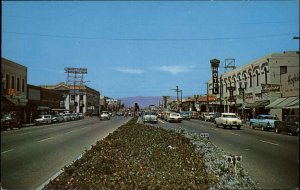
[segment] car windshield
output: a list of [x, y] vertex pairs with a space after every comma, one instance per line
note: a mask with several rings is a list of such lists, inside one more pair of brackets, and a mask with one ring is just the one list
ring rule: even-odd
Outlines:
[[237, 118], [237, 116], [235, 115], [230, 115], [224, 114], [223, 117], [230, 118]]
[[277, 120], [279, 119], [275, 116], [264, 116], [263, 119], [273, 119]]

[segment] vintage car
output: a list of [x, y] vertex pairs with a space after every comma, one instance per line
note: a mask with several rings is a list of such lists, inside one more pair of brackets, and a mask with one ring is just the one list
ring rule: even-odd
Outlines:
[[192, 111], [192, 113], [191, 118], [194, 119], [199, 119], [199, 113], [196, 111]]
[[103, 119], [110, 120], [110, 115], [108, 111], [102, 111], [101, 115], [100, 116], [100, 120], [105, 120]]
[[237, 117], [235, 113], [221, 113], [221, 115], [219, 117], [215, 118], [215, 122], [214, 122], [216, 127], [221, 126], [223, 126], [224, 130], [227, 126], [231, 128], [234, 127], [238, 128], [239, 130], [242, 125], [242, 121]]
[[13, 113], [1, 113], [1, 130], [7, 130], [8, 128], [12, 130], [14, 128], [19, 128], [19, 130], [22, 126], [22, 122], [20, 118], [17, 114]]
[[39, 115], [37, 119], [34, 120], [34, 123], [37, 125], [44, 124], [48, 124], [52, 123], [52, 121], [53, 115]]
[[180, 113], [183, 120], [190, 120], [191, 118], [191, 112], [187, 111], [183, 111]]
[[277, 121], [279, 120], [278, 117], [268, 114], [262, 114], [260, 115], [256, 115], [258, 116], [254, 119], [250, 119], [250, 120], [249, 124], [251, 129], [260, 128], [262, 131], [271, 129], [275, 129], [275, 121]]
[[143, 113], [142, 119], [144, 124], [147, 122], [150, 123], [158, 123], [158, 119], [157, 115], [153, 112], [149, 111], [147, 111]]
[[214, 113], [212, 112], [203, 112], [201, 115], [201, 119], [204, 121], [212, 121], [212, 119], [214, 115]]
[[169, 112], [166, 116], [166, 121], [171, 122], [179, 122], [180, 123], [181, 122], [183, 118], [182, 117], [179, 113], [173, 112]]
[[297, 115], [285, 115], [283, 121], [278, 121], [280, 120], [275, 121], [275, 132], [278, 133], [282, 132], [286, 132], [291, 135], [298, 135], [299, 137], [299, 116]]

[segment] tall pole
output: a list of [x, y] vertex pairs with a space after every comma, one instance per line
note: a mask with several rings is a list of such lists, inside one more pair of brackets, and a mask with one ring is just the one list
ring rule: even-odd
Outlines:
[[207, 112], [209, 112], [209, 84], [210, 83], [206, 82], [207, 86]]

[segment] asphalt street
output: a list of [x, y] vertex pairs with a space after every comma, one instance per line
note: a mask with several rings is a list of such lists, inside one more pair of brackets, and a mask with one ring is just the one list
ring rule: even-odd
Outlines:
[[63, 167], [70, 164], [84, 153], [85, 150], [90, 149], [93, 144], [105, 137], [123, 124], [129, 121], [130, 117], [126, 118], [122, 117], [114, 117], [110, 120], [101, 121], [96, 117], [87, 117], [83, 120], [55, 124], [30, 127], [19, 130], [5, 131], [1, 132], [1, 184], [4, 189], [35, 189], [39, 187], [57, 173], [60, 172]]
[[[166, 128], [177, 128], [181, 127], [190, 132], [197, 133], [208, 133], [210, 139], [213, 144], [222, 149], [228, 154], [237, 155], [242, 155], [242, 165], [248, 172], [251, 177], [261, 188], [268, 189], [294, 189], [299, 187], [299, 137], [294, 136], [290, 136], [286, 134], [277, 134], [271, 131], [263, 131], [250, 129], [248, 126], [243, 126], [240, 131], [234, 128], [230, 129], [216, 128], [214, 124], [209, 122], [205, 122], [200, 120], [193, 119], [191, 120], [185, 120], [180, 123], [169, 123], [163, 120], [159, 120], [158, 124], [152, 124], [150, 125]], [[140, 118], [138, 122], [142, 122]]]
[[[1, 133], [1, 182], [4, 189], [34, 189], [43, 187], [43, 184], [60, 171], [63, 167], [70, 164], [82, 155], [86, 149], [90, 149], [91, 146], [128, 121], [132, 117], [114, 117], [108, 121], [101, 121], [96, 117], [86, 117], [85, 119], [71, 122], [30, 127], [19, 130], [5, 131]], [[278, 134], [268, 131], [253, 130], [246, 126], [242, 127], [241, 130], [217, 128], [211, 123], [198, 120], [183, 121], [182, 123], [169, 123], [160, 119], [158, 124], [150, 124], [154, 126], [166, 128], [177, 128], [181, 127], [190, 132], [199, 133], [208, 133], [213, 144], [224, 150], [227, 154], [242, 155], [242, 164], [254, 181], [258, 183], [261, 188], [268, 189], [289, 189], [299, 187], [299, 137], [291, 136], [284, 134]]]

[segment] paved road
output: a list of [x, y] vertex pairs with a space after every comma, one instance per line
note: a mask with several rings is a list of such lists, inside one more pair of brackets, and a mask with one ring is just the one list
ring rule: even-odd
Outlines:
[[299, 137], [291, 136], [284, 134], [277, 134], [273, 132], [253, 130], [246, 126], [244, 126], [241, 130], [217, 128], [211, 123], [198, 120], [183, 121], [182, 123], [169, 123], [165, 121], [159, 120], [160, 123], [152, 125], [167, 128], [175, 128], [182, 127], [191, 132], [202, 133], [209, 133], [211, 142], [226, 152], [226, 153], [236, 155], [242, 155], [243, 159], [242, 164], [254, 181], [258, 183], [261, 188], [268, 189], [290, 189], [299, 187]]
[[1, 182], [4, 189], [34, 189], [41, 186], [45, 182], [52, 176], [60, 171], [65, 166], [70, 164], [84, 153], [85, 150], [88, 149], [99, 140], [105, 137], [116, 129], [122, 124], [127, 122], [131, 118], [115, 117], [108, 121], [101, 121], [96, 117], [87, 117], [83, 120], [74, 121], [64, 123], [47, 125], [24, 128], [20, 130], [7, 131], [1, 132]]

